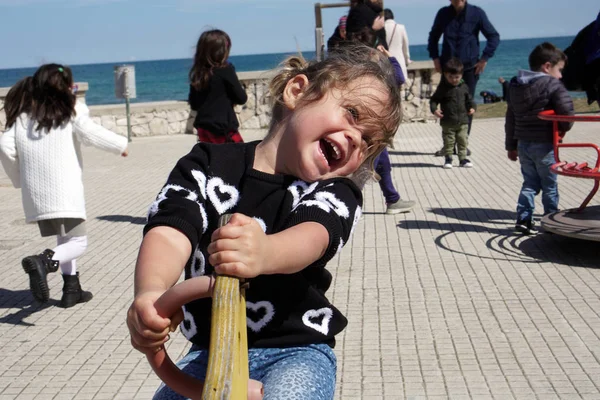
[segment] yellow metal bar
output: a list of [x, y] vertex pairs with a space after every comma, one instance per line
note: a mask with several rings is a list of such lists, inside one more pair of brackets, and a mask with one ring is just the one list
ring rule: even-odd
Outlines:
[[[207, 371], [202, 397], [205, 400], [221, 400], [225, 399], [238, 400], [246, 400], [249, 376], [248, 365], [246, 325], [246, 314], [245, 297], [238, 278], [225, 276], [217, 276], [213, 293], [213, 298], [211, 322], [211, 333]], [[222, 215], [218, 226], [223, 226], [230, 220], [230, 215]]]

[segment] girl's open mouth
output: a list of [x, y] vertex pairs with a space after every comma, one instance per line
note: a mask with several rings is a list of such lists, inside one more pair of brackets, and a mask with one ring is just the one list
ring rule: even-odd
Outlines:
[[342, 153], [336, 144], [326, 139], [320, 139], [320, 151], [323, 156], [327, 162], [330, 167], [337, 162], [342, 159]]

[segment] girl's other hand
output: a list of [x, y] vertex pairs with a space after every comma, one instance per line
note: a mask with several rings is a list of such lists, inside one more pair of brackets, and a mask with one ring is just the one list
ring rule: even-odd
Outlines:
[[123, 157], [127, 157], [128, 155], [128, 149], [125, 149], [121, 155]]
[[135, 298], [127, 313], [126, 321], [130, 333], [132, 346], [143, 354], [156, 352], [169, 338], [169, 333], [175, 330], [177, 326], [177, 320], [181, 320], [182, 315], [172, 319], [161, 317], [154, 306], [155, 301], [164, 293], [159, 291], [152, 291], [139, 294]]
[[269, 258], [269, 240], [263, 229], [255, 219], [236, 212], [232, 217], [228, 224], [214, 231], [211, 239], [212, 241], [207, 249], [209, 255], [209, 263], [215, 267], [215, 271], [219, 274], [247, 278], [255, 277], [261, 274], [263, 267]]

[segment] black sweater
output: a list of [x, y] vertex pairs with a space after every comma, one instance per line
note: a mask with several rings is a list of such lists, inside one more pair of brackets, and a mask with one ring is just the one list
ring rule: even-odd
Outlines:
[[229, 64], [222, 68], [217, 68], [213, 70], [213, 74], [210, 78], [207, 87], [201, 90], [196, 90], [191, 84], [188, 99], [191, 109], [197, 112], [194, 122], [194, 127], [204, 129], [216, 135], [225, 135], [233, 131], [237, 131], [239, 124], [233, 108], [235, 104], [245, 104], [247, 100], [247, 94], [238, 79], [233, 64]]
[[[326, 343], [333, 347], [336, 335], [346, 327], [347, 320], [325, 297], [333, 277], [324, 267], [349, 239], [351, 231], [361, 215], [362, 197], [360, 190], [347, 178], [337, 178], [311, 183], [303, 182], [292, 176], [272, 175], [253, 169], [255, 149], [259, 142], [241, 144], [219, 144], [199, 143], [178, 162], [149, 211], [149, 218], [144, 232], [161, 225], [170, 226], [184, 233], [190, 241], [193, 249], [185, 269], [185, 278], [213, 274], [213, 268], [208, 262], [207, 248], [221, 214], [238, 212], [257, 219], [267, 234], [276, 233], [301, 223], [311, 221], [322, 224], [329, 233], [329, 245], [323, 257], [296, 274], [262, 275], [252, 279], [246, 292], [249, 347], [287, 347], [307, 344]], [[187, 303], [184, 308], [186, 318], [181, 325], [182, 333], [194, 343], [204, 348], [209, 346], [211, 298]]]

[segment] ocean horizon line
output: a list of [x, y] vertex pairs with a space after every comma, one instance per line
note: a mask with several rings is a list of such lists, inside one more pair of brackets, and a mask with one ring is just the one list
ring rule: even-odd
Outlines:
[[[181, 58], [147, 59], [140, 60], [116, 61], [91, 62], [77, 63], [64, 63], [65, 65], [72, 66], [81, 67], [93, 65], [105, 65], [109, 64], [114, 65], [124, 65], [134, 63], [140, 63], [164, 61], [179, 61], [190, 60], [194, 57], [183, 57]], [[295, 54], [299, 52], [296, 50], [262, 53], [230, 54], [230, 57], [267, 56], [286, 54]], [[576, 35], [561, 35], [559, 36], [540, 36], [521, 38], [509, 38], [503, 39], [501, 36], [501, 42], [526, 40], [541, 39], [548, 39], [573, 37]], [[35, 69], [44, 63], [41, 63], [35, 66], [7, 67], [0, 67], [0, 71], [30, 69]], [[300, 53], [314, 53], [315, 49], [301, 49]], [[426, 46], [428, 43], [411, 43], [410, 46]], [[480, 43], [486, 43], [486, 40], [481, 40]], [[428, 59], [424, 60], [412, 60], [415, 61], [427, 61]]]

